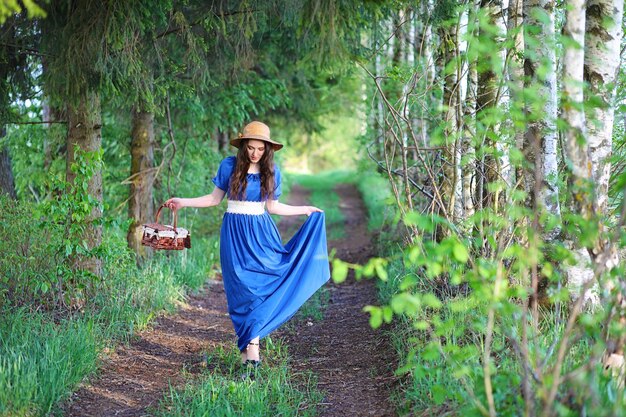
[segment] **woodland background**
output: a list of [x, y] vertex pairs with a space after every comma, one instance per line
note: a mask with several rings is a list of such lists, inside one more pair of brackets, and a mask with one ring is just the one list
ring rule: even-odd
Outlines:
[[126, 338], [190, 289], [198, 288], [217, 268], [219, 214], [184, 210], [178, 222], [194, 232], [194, 250], [173, 259], [139, 245], [141, 224], [152, 221], [159, 203], [171, 197], [209, 194], [218, 162], [232, 151], [227, 143], [248, 121], [260, 119], [271, 125], [273, 137], [288, 144], [277, 156], [286, 171], [315, 173], [339, 167], [349, 170], [371, 208], [372, 229], [379, 235], [379, 256], [363, 266], [333, 260], [333, 278], [340, 283], [353, 268], [357, 276], [378, 278], [381, 304], [367, 307], [374, 328], [390, 322], [403, 382], [395, 400], [399, 414], [416, 414], [425, 410], [468, 415], [623, 415], [624, 404], [626, 301], [623, 261], [626, 116], [623, 0], [351, 1], [347, 0], [273, 1], [25, 1], [0, 1], [0, 276], [0, 415], [48, 415], [92, 371], [103, 346]]

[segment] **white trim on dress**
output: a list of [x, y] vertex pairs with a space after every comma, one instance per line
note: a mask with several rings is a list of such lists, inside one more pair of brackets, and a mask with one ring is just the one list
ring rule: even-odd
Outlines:
[[226, 212], [229, 213], [240, 214], [257, 215], [261, 215], [265, 213], [265, 202], [245, 201], [231, 200], [227, 200], [228, 205]]

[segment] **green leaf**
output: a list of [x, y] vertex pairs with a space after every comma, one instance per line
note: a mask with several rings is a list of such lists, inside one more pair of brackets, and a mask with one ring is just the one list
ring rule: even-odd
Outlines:
[[344, 282], [347, 278], [349, 267], [348, 269], [348, 264], [337, 258], [333, 260], [332, 275], [333, 281], [338, 284]]
[[384, 306], [382, 310], [383, 315], [383, 319], [385, 323], [391, 323], [391, 322], [393, 318], [393, 311], [391, 307], [389, 306]]
[[427, 306], [435, 309], [439, 309], [443, 306], [442, 305], [441, 301], [433, 294], [431, 293], [427, 293], [422, 296], [422, 302]]
[[369, 323], [371, 327], [375, 329], [381, 326], [383, 321], [383, 310], [379, 307], [368, 305], [363, 308], [363, 312], [370, 312], [370, 318]]
[[453, 247], [453, 255], [456, 260], [461, 263], [465, 263], [467, 262], [469, 258], [469, 254], [465, 246], [460, 242], [456, 242]]
[[433, 400], [437, 405], [441, 405], [446, 399], [448, 395], [448, 391], [444, 386], [440, 385], [433, 385], [430, 390]]
[[388, 275], [386, 270], [382, 262], [377, 262], [375, 265], [376, 274], [381, 280], [386, 282], [388, 279]]

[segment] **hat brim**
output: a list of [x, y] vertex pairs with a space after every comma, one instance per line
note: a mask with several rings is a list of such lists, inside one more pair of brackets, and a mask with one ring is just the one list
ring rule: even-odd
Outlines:
[[230, 143], [231, 145], [236, 147], [239, 148], [241, 144], [241, 141], [247, 139], [254, 139], [263, 141], [272, 144], [274, 151], [276, 151], [280, 150], [283, 146], [284, 145], [280, 143], [266, 138], [266, 137], [259, 135], [255, 135], [251, 134], [253, 135], [248, 135], [243, 137], [239, 137], [231, 140]]

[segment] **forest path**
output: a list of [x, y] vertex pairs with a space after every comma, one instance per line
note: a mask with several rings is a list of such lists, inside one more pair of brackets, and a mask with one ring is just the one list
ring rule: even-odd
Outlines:
[[[311, 371], [318, 376], [318, 388], [325, 393], [324, 401], [319, 408], [321, 416], [375, 416], [379, 417], [395, 415], [389, 400], [392, 386], [396, 380], [392, 373], [395, 368], [394, 355], [389, 338], [379, 330], [372, 329], [369, 324], [369, 315], [361, 310], [367, 304], [377, 304], [376, 286], [373, 280], [355, 280], [352, 270], [346, 282], [336, 285], [331, 281], [326, 285], [329, 292], [329, 302], [323, 312], [323, 321], [311, 321], [290, 326], [280, 333], [286, 340], [293, 367], [295, 371]], [[367, 214], [359, 192], [352, 184], [338, 185], [334, 191], [340, 196], [340, 208], [344, 216], [345, 233], [343, 238], [329, 241], [329, 248], [334, 248], [338, 258], [351, 263], [364, 263], [374, 255], [371, 235], [367, 229]], [[296, 185], [289, 193], [289, 203], [296, 205], [309, 204], [307, 200], [308, 193]], [[282, 219], [279, 226], [283, 235], [301, 223], [300, 219], [287, 217]]]
[[[64, 415], [74, 417], [95, 417], [116, 416], [129, 417], [148, 416], [171, 386], [181, 386], [189, 374], [199, 374], [204, 368], [203, 354], [220, 346], [230, 350], [237, 343], [227, 311], [225, 295], [221, 281], [212, 281], [202, 294], [190, 296], [177, 313], [157, 319], [150, 329], [137, 333], [128, 344], [119, 346], [105, 355], [97, 375], [73, 394], [63, 407]], [[375, 282], [369, 280], [355, 281], [352, 275], [341, 286], [328, 282], [329, 302], [324, 311], [324, 320], [317, 322], [295, 321], [276, 334], [285, 338], [292, 360], [291, 365], [295, 371], [311, 371], [318, 376], [318, 388], [326, 394], [319, 408], [321, 416], [389, 416], [393, 414], [388, 398], [393, 380], [393, 355], [389, 340], [379, 331], [372, 330], [368, 322], [368, 315], [362, 312], [362, 306], [376, 302]], [[340, 185], [335, 190], [341, 198], [340, 207], [345, 217], [345, 238], [329, 242], [329, 246], [336, 249], [338, 257], [349, 262], [365, 262], [372, 254], [371, 236], [367, 231], [367, 215], [358, 191], [351, 185]], [[300, 216], [284, 217], [279, 226], [284, 236], [289, 236], [305, 220]], [[308, 191], [295, 185], [290, 193], [289, 204], [307, 204]]]

